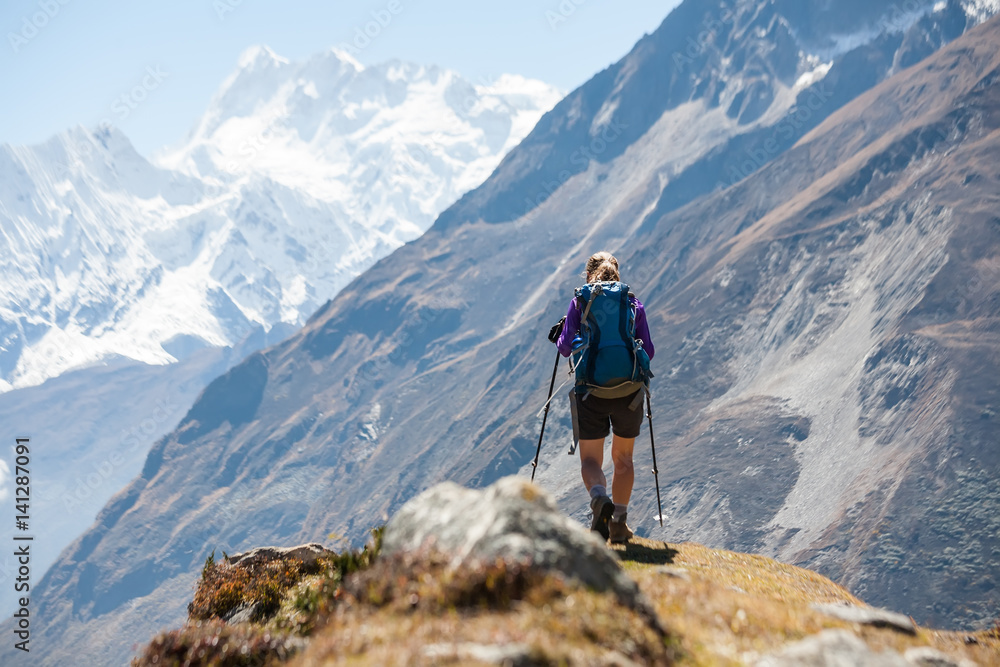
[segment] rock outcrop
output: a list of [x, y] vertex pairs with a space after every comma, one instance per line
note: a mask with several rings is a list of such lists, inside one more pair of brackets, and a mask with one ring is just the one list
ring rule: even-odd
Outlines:
[[850, 622], [882, 628], [888, 628], [911, 635], [916, 635], [916, 626], [910, 618], [903, 614], [888, 610], [850, 605], [826, 605], [815, 605], [814, 609], [829, 616]]
[[911, 663], [895, 652], [876, 653], [862, 640], [847, 630], [828, 630], [792, 644], [773, 655], [767, 656], [758, 661], [755, 667], [836, 667], [841, 665], [855, 667], [914, 667]]
[[529, 564], [546, 572], [555, 572], [600, 591], [613, 591], [626, 605], [645, 607], [635, 582], [624, 573], [618, 560], [606, 547], [604, 541], [562, 513], [546, 491], [522, 478], [506, 477], [482, 491], [464, 488], [454, 483], [439, 484], [406, 503], [386, 526], [382, 552], [388, 555], [409, 551], [434, 550], [448, 554], [455, 566], [473, 559], [490, 562], [499, 559]]
[[251, 567], [274, 561], [297, 561], [304, 572], [316, 572], [321, 558], [335, 556], [336, 552], [330, 550], [317, 543], [310, 543], [293, 547], [259, 547], [245, 552], [232, 555], [227, 558], [230, 565], [245, 567]]

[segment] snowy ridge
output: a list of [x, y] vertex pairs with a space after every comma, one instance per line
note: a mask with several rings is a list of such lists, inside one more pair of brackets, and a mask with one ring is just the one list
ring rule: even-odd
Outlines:
[[249, 174], [264, 175], [283, 185], [301, 190], [318, 200], [343, 204], [345, 214], [402, 241], [417, 237], [439, 211], [487, 177], [501, 157], [527, 134], [541, 115], [560, 99], [561, 93], [543, 83], [507, 75], [488, 85], [473, 85], [451, 71], [392, 60], [366, 69], [342, 51], [332, 50], [299, 64], [289, 63], [263, 48], [254, 48], [243, 55], [244, 68], [225, 82], [202, 121], [186, 144], [159, 157], [158, 164], [221, 183], [238, 182]]
[[1000, 0], [962, 0], [962, 5], [967, 15], [977, 24], [984, 22], [999, 12], [1000, 12]]
[[65, 371], [119, 355], [150, 364], [168, 364], [204, 345], [231, 345], [259, 326], [298, 325], [365, 268], [429, 227], [438, 213], [485, 178], [502, 158], [561, 97], [561, 92], [540, 82], [507, 75], [488, 85], [473, 85], [451, 71], [394, 61], [367, 68], [334, 49], [298, 64], [282, 59], [265, 46], [247, 49], [186, 142], [150, 162], [136, 152], [126, 137], [114, 128], [70, 130], [37, 147], [0, 146], [0, 391], [38, 384]]
[[983, 22], [1000, 12], [1000, 0], [908, 0], [890, 5], [890, 10], [873, 23], [846, 33], [833, 33], [826, 36], [823, 44], [806, 44], [799, 38], [798, 40], [803, 50], [824, 61], [831, 61], [860, 46], [871, 43], [883, 35], [905, 33], [923, 18], [942, 14], [953, 4], [961, 9], [968, 18], [970, 28]]

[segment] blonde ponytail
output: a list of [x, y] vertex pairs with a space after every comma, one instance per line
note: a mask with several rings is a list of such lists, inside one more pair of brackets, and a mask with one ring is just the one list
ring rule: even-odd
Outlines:
[[593, 254], [587, 261], [585, 276], [588, 283], [611, 281], [620, 281], [619, 267], [618, 262], [615, 257], [608, 252], [604, 251]]

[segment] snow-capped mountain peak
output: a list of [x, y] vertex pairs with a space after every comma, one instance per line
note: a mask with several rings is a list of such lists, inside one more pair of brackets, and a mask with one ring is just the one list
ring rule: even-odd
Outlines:
[[[293, 187], [304, 187], [312, 197], [331, 202], [366, 199], [372, 175], [390, 170], [403, 188], [401, 195], [421, 190], [429, 172], [443, 167], [455, 181], [455, 191], [440, 193], [447, 200], [483, 181], [501, 157], [531, 129], [538, 117], [561, 97], [561, 92], [543, 83], [509, 75], [492, 83], [473, 85], [454, 72], [393, 60], [366, 68], [343, 51], [332, 49], [301, 63], [289, 63], [264, 47], [255, 47], [242, 55], [238, 69], [226, 81], [188, 143], [159, 157], [159, 164], [220, 181], [248, 173], [265, 173], [277, 182]], [[405, 204], [401, 199], [395, 203], [393, 218], [406, 219], [397, 209]], [[359, 179], [366, 184], [351, 194]], [[364, 201], [358, 201], [362, 210], [371, 210]], [[466, 151], [470, 143], [478, 145], [474, 152]]]
[[274, 68], [289, 64], [289, 61], [279, 56], [266, 45], [255, 45], [246, 49], [239, 57], [237, 62], [239, 70], [247, 70], [251, 71], [266, 68]]
[[74, 128], [37, 147], [0, 146], [0, 391], [36, 384], [67, 370], [118, 355], [153, 364], [169, 363], [198, 345], [232, 345], [256, 327], [301, 324], [315, 309], [376, 260], [426, 230], [440, 211], [487, 177], [499, 161], [561, 97], [561, 92], [541, 82], [507, 76], [490, 85], [473, 85], [454, 72], [397, 61], [363, 68], [350, 54], [333, 48], [301, 62], [290, 62], [263, 45], [246, 49], [184, 144], [150, 162], [137, 153], [120, 130]]

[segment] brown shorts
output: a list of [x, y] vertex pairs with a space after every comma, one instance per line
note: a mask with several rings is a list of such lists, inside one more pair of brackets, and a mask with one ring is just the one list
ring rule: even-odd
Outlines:
[[629, 410], [637, 392], [624, 397], [608, 399], [591, 395], [584, 400], [582, 395], [575, 393], [579, 426], [579, 435], [582, 440], [603, 439], [613, 430], [614, 435], [624, 438], [636, 438], [639, 434], [644, 413], [642, 401], [634, 410]]

